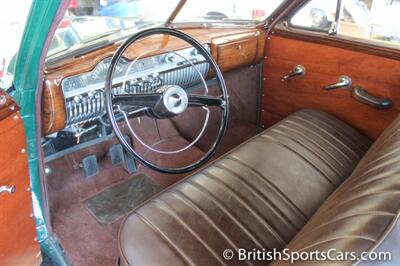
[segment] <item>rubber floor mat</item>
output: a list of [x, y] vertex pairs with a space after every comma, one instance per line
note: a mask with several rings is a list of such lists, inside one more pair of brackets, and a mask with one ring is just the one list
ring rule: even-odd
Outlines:
[[110, 224], [122, 217], [139, 205], [150, 198], [157, 193], [161, 191], [161, 187], [144, 174], [140, 174], [132, 177], [126, 181], [107, 188], [94, 196], [85, 200], [84, 205], [97, 220], [102, 224]]

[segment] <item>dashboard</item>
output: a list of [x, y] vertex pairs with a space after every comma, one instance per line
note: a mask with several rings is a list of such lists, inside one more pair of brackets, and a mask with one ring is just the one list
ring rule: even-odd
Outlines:
[[[105, 112], [105, 102], [104, 93], [105, 77], [110, 65], [111, 58], [120, 44], [116, 44], [96, 50], [46, 66], [45, 75], [45, 83], [42, 101], [43, 136], [47, 136], [54, 133], [83, 128], [101, 122]], [[138, 41], [135, 49], [128, 49], [117, 65], [114, 76], [113, 85], [113, 94], [122, 94], [149, 93], [164, 85], [174, 84], [179, 85], [183, 88], [189, 88], [198, 84], [204, 79], [211, 79], [213, 75], [203, 57], [196, 50], [180, 40], [158, 35]], [[265, 35], [263, 31], [257, 28], [235, 29], [212, 29], [186, 29], [183, 31], [198, 40], [211, 54], [223, 72], [252, 65], [261, 61], [264, 53]], [[143, 54], [147, 55], [135, 61], [137, 57]], [[191, 64], [195, 65], [195, 70]]]
[[[163, 85], [178, 85], [185, 89], [193, 86], [201, 82], [206, 78], [209, 68], [208, 64], [202, 55], [194, 48], [187, 48], [175, 51], [168, 51], [163, 54], [137, 60], [138, 61], [130, 61], [123, 58], [119, 60], [115, 68], [113, 83], [113, 95], [125, 94], [146, 93], [153, 92]], [[95, 68], [89, 72], [65, 78], [61, 83], [61, 87], [65, 98], [66, 115], [66, 128], [75, 127], [85, 123], [100, 119], [105, 114], [104, 93], [104, 87], [107, 72], [110, 66], [111, 58], [108, 57], [97, 64]], [[210, 51], [210, 46], [205, 44], [206, 51]]]

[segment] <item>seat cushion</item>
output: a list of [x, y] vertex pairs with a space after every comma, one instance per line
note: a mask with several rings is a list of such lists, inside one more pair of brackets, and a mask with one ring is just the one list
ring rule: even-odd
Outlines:
[[252, 248], [277, 249], [285, 247], [307, 222], [326, 199], [351, 173], [370, 145], [370, 141], [348, 125], [325, 113], [312, 110], [304, 110], [294, 114], [245, 143], [212, 164], [165, 191], [129, 214], [122, 224], [119, 237], [120, 258], [123, 265], [169, 265], [192, 264], [208, 265], [225, 264], [222, 255], [224, 249]]
[[[333, 193], [301, 231], [290, 243], [287, 248], [293, 251], [314, 251], [327, 252], [332, 249], [343, 252], [354, 252], [358, 258], [364, 252], [378, 251], [385, 252], [391, 252], [391, 261], [365, 261], [360, 264], [383, 265], [400, 265], [400, 167], [400, 117], [398, 117], [384, 133], [380, 136], [358, 165], [350, 177]], [[352, 265], [355, 261], [344, 261], [336, 263], [343, 265]], [[310, 265], [312, 261], [302, 262], [297, 261], [298, 264]], [[286, 262], [276, 262], [275, 265], [290, 264]], [[322, 261], [314, 261], [314, 265], [320, 265]], [[329, 266], [334, 263], [328, 262]]]

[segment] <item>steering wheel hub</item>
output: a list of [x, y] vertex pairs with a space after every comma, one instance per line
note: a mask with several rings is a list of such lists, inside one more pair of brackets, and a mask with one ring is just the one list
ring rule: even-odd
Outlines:
[[174, 85], [170, 86], [169, 86], [163, 94], [163, 103], [165, 107], [168, 112], [174, 115], [178, 115], [186, 111], [186, 110], [188, 106], [188, 98], [187, 94], [184, 89], [183, 90], [180, 86]]

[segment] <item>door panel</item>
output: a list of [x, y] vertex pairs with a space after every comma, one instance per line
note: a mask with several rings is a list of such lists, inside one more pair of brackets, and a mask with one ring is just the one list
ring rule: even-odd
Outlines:
[[[286, 37], [272, 36], [266, 43], [266, 56], [264, 63], [264, 90], [262, 102], [261, 124], [267, 127], [277, 122], [297, 110], [305, 108], [312, 108], [322, 110], [334, 115], [357, 128], [372, 139], [376, 139], [380, 134], [393, 120], [399, 112], [400, 96], [400, 61], [369, 54], [360, 51], [348, 50], [323, 44], [314, 43], [309, 41], [297, 40]], [[350, 76], [353, 80], [353, 87], [360, 86], [364, 88], [370, 93], [377, 96], [390, 98], [394, 104], [391, 108], [384, 110], [375, 109], [354, 99], [350, 90], [338, 89], [331, 91], [326, 91], [321, 88], [336, 83], [341, 75]], [[280, 78], [291, 71], [298, 64], [305, 66], [307, 72], [304, 77], [296, 77], [284, 82]]]
[[26, 152], [25, 134], [22, 121], [17, 107], [13, 101], [0, 90], [0, 186], [6, 186], [10, 187], [15, 186], [15, 192], [11, 194], [7, 192], [0, 193], [0, 265], [36, 265], [40, 264], [41, 259], [39, 246], [36, 240], [36, 234], [32, 206], [32, 201], [30, 189], [30, 182], [28, 168], [28, 160]]

